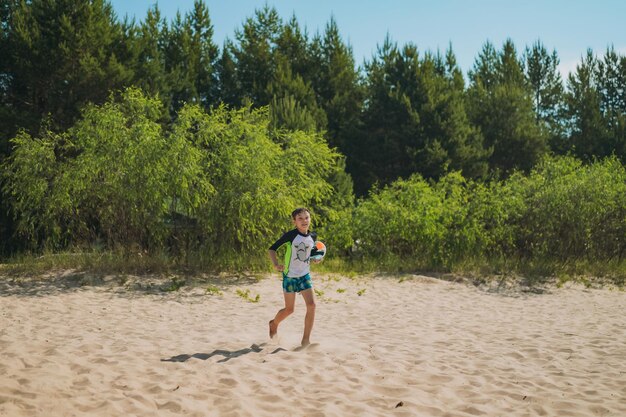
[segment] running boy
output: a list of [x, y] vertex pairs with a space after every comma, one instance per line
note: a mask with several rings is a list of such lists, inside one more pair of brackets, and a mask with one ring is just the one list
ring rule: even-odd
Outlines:
[[[305, 208], [298, 208], [291, 213], [295, 229], [287, 232], [269, 248], [269, 256], [275, 270], [283, 272], [283, 290], [285, 307], [279, 310], [274, 318], [269, 323], [269, 334], [272, 339], [277, 333], [279, 324], [294, 311], [296, 294], [300, 292], [306, 303], [306, 310], [304, 330], [301, 346], [305, 347], [310, 344], [310, 335], [313, 327], [315, 314], [315, 303], [310, 274], [310, 262], [309, 258], [317, 236], [315, 232], [309, 232], [310, 219], [310, 211]], [[286, 250], [284, 265], [278, 262], [276, 251], [285, 244]]]

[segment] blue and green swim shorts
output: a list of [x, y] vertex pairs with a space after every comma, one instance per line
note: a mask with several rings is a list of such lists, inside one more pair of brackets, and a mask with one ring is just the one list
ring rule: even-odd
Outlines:
[[284, 292], [290, 293], [299, 292], [309, 289], [313, 287], [311, 278], [309, 274], [299, 277], [289, 277], [283, 273], [283, 288]]

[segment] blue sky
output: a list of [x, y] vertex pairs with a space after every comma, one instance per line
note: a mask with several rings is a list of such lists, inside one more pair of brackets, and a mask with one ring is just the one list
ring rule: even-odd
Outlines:
[[[295, 14], [301, 26], [306, 26], [310, 34], [322, 31], [332, 15], [337, 22], [343, 38], [352, 46], [357, 65], [370, 58], [378, 45], [383, 43], [387, 33], [399, 46], [412, 41], [420, 51], [445, 51], [450, 43], [460, 65], [464, 72], [471, 68], [484, 43], [489, 39], [499, 50], [506, 38], [512, 38], [520, 54], [525, 47], [540, 39], [549, 51], [556, 49], [561, 61], [560, 72], [565, 73], [574, 70], [588, 47], [601, 56], [611, 44], [621, 54], [626, 56], [626, 1], [622, 0], [447, 0], [388, 0], [384, 1], [364, 0], [205, 0], [214, 28], [214, 41], [220, 46], [226, 37], [233, 39], [236, 28], [240, 28], [244, 20], [254, 14], [254, 10], [267, 4], [275, 7], [284, 20]], [[113, 6], [120, 18], [127, 15], [143, 20], [149, 7], [154, 4], [155, 0], [111, 0]], [[177, 10], [184, 14], [192, 9], [193, 0], [158, 0], [158, 6], [168, 21], [175, 16]]]

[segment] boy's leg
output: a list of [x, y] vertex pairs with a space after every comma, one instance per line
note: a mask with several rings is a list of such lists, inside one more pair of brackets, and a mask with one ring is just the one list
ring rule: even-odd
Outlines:
[[269, 322], [269, 333], [271, 339], [276, 335], [279, 324], [287, 317], [294, 312], [296, 293], [283, 292], [284, 296], [285, 306], [284, 308], [278, 311], [274, 319]]
[[302, 342], [302, 346], [310, 345], [310, 335], [313, 327], [315, 315], [315, 308], [316, 308], [313, 290], [314, 289], [310, 288], [301, 292], [306, 304], [306, 312], [305, 319], [304, 332]]

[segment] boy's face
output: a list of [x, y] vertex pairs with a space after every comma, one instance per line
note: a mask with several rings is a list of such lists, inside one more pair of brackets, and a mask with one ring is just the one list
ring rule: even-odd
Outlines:
[[310, 215], [307, 211], [303, 211], [303, 212], [297, 214], [293, 220], [294, 224], [299, 231], [303, 233], [307, 233], [310, 223]]

